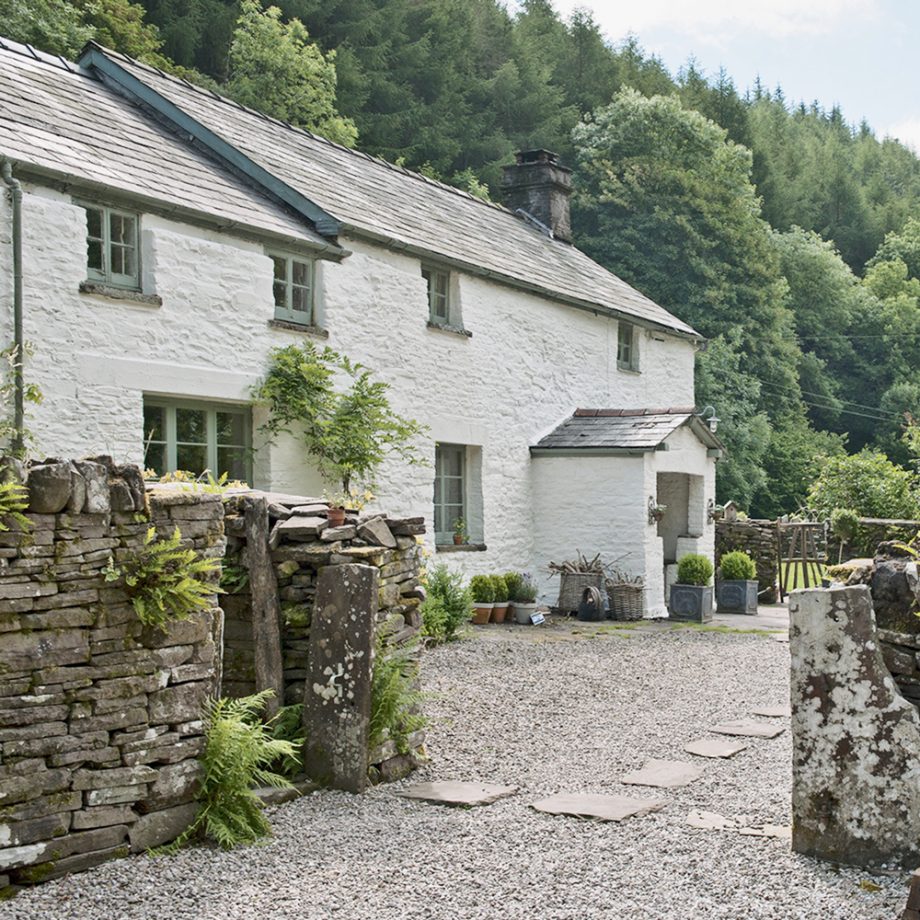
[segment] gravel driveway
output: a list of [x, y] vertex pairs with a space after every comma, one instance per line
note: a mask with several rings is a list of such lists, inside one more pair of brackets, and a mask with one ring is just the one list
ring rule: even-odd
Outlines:
[[[323, 918], [483, 918], [660, 920], [666, 918], [893, 920], [906, 901], [906, 875], [874, 876], [855, 870], [839, 870], [790, 853], [787, 842], [689, 828], [683, 823], [689, 810], [707, 810], [757, 823], [789, 824], [790, 739], [750, 740], [750, 748], [729, 761], [696, 759], [680, 749], [718, 721], [749, 716], [752, 706], [787, 702], [788, 647], [764, 636], [649, 625], [631, 631], [587, 624], [556, 624], [544, 628], [486, 627], [462, 642], [427, 652], [423, 660], [425, 686], [431, 694], [430, 764], [409, 780], [466, 779], [516, 784], [521, 794], [481, 809], [451, 809], [398, 798], [400, 784], [376, 788], [363, 797], [321, 792], [273, 810], [275, 837], [264, 845], [225, 853], [197, 846], [171, 858], [124, 860], [29, 891], [0, 907], [0, 917], [21, 920], [275, 920]], [[558, 791], [608, 792], [671, 799], [664, 811], [617, 825], [537, 814], [527, 804]], [[692, 760], [707, 767], [703, 779], [688, 787], [666, 791], [620, 786], [618, 776], [641, 765], [647, 757]]]

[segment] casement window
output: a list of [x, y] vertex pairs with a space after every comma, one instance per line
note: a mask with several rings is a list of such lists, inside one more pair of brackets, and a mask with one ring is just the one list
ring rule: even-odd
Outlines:
[[197, 476], [208, 470], [216, 478], [226, 472], [230, 480], [250, 481], [251, 455], [251, 413], [249, 407], [169, 400], [146, 396], [144, 400], [144, 467], [155, 470], [159, 475], [178, 470], [189, 471]]
[[438, 325], [446, 325], [451, 323], [450, 282], [450, 276], [449, 272], [426, 266], [422, 266], [422, 275], [427, 283], [429, 314], [429, 321]]
[[460, 518], [467, 520], [466, 449], [463, 445], [445, 444], [436, 444], [434, 502], [435, 539], [437, 544], [448, 544], [452, 542], [455, 522]]
[[314, 261], [281, 254], [271, 253], [273, 265], [273, 289], [276, 319], [308, 326], [315, 325], [314, 310], [315, 284], [315, 266]]
[[140, 290], [139, 243], [139, 214], [94, 204], [84, 204], [87, 223], [87, 273], [89, 281], [134, 290]]
[[631, 323], [619, 321], [618, 326], [617, 357], [617, 365], [620, 370], [639, 371], [639, 361], [637, 328]]

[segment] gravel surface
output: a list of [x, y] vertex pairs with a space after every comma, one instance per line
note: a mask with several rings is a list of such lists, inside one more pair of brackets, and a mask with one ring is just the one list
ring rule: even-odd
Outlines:
[[[758, 823], [789, 824], [790, 742], [788, 731], [775, 740], [749, 739], [750, 748], [728, 761], [691, 758], [680, 749], [719, 721], [748, 717], [752, 706], [788, 700], [788, 647], [765, 636], [651, 626], [630, 630], [566, 623], [542, 628], [487, 626], [460, 643], [426, 652], [423, 661], [425, 687], [431, 694], [430, 764], [402, 784], [376, 788], [363, 797], [323, 791], [271, 811], [276, 835], [267, 844], [226, 853], [198, 846], [171, 858], [136, 857], [40, 886], [0, 906], [0, 917], [15, 920], [262, 920], [459, 918], [602, 918], [638, 920], [665, 918], [892, 920], [905, 906], [907, 874], [877, 875], [833, 867], [791, 854], [788, 843], [686, 827], [688, 811], [705, 810]], [[617, 825], [538, 814], [527, 803], [564, 790], [670, 798], [664, 811]], [[517, 784], [521, 794], [482, 809], [454, 809], [401, 799], [395, 793], [407, 783], [442, 778]], [[706, 766], [704, 778], [690, 786], [670, 791], [620, 786], [618, 776], [641, 766], [647, 757], [692, 761]]]

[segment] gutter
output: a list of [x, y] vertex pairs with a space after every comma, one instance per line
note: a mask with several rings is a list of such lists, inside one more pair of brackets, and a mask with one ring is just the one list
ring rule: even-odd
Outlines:
[[11, 242], [13, 254], [13, 342], [14, 354], [13, 373], [14, 395], [14, 428], [11, 445], [13, 454], [20, 457], [24, 448], [24, 385], [22, 368], [24, 357], [23, 322], [22, 224], [22, 204], [23, 196], [21, 184], [12, 174], [12, 164], [5, 159], [0, 166], [0, 174], [9, 191], [12, 204], [12, 233]]

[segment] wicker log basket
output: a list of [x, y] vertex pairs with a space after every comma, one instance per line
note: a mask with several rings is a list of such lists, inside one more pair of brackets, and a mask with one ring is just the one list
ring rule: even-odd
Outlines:
[[641, 620], [644, 615], [644, 585], [640, 582], [625, 582], [607, 578], [606, 583], [606, 588], [609, 601], [610, 617], [615, 620], [626, 621]]
[[605, 590], [605, 576], [603, 572], [597, 573], [574, 573], [562, 572], [560, 576], [560, 590], [557, 605], [559, 612], [569, 614], [577, 611], [585, 589], [593, 587], [603, 594]]

